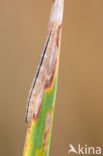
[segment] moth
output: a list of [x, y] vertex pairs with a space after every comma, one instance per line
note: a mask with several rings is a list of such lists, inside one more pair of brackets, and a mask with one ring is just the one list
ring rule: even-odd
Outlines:
[[48, 86], [50, 86], [53, 80], [54, 74], [58, 66], [59, 49], [60, 35], [62, 25], [63, 7], [64, 0], [53, 0], [53, 5], [51, 11], [49, 23], [48, 28], [47, 35], [43, 50], [42, 51], [39, 63], [37, 67], [36, 73], [33, 80], [31, 89], [29, 95], [26, 108], [26, 115], [25, 120], [28, 125], [30, 125], [33, 118], [35, 121], [38, 117], [40, 110], [43, 97], [44, 91]]

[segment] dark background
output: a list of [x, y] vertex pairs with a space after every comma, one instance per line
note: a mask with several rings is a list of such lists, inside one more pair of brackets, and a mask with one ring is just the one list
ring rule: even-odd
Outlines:
[[[79, 143], [82, 145], [86, 144], [89, 146], [103, 146], [103, 74], [103, 0], [65, 0], [65, 6], [61, 50], [59, 74], [58, 93], [57, 91], [56, 107], [54, 119], [53, 129], [50, 152], [50, 156], [68, 156], [68, 151], [70, 142], [76, 147]], [[26, 126], [24, 120], [25, 114], [26, 102], [33, 77], [44, 42], [47, 28], [49, 13], [51, 6], [51, 0], [1, 0], [0, 3], [0, 156], [21, 156], [23, 151], [24, 144], [26, 133]]]

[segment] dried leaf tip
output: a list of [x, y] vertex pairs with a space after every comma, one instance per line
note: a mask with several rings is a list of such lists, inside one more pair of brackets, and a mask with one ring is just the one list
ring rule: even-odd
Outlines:
[[53, 0], [53, 3], [51, 11], [50, 20], [51, 21], [55, 21], [59, 23], [57, 24], [61, 24], [62, 23], [63, 13], [64, 4], [64, 0]]

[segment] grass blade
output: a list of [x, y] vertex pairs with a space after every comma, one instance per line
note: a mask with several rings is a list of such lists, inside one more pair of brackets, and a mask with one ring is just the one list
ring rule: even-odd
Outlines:
[[43, 49], [38, 67], [33, 81], [28, 100], [26, 111], [26, 120], [25, 118], [28, 127], [27, 132], [26, 140], [24, 150], [23, 156], [48, 156], [51, 134], [52, 127], [53, 117], [55, 102], [57, 84], [58, 74], [59, 57], [60, 49], [61, 32], [62, 26], [62, 20], [63, 12], [64, 0], [53, 0], [53, 2], [50, 17], [48, 28], [46, 41]]

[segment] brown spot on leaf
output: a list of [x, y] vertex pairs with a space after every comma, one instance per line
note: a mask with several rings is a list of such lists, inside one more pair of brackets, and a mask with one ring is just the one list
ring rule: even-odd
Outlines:
[[28, 145], [26, 142], [25, 148], [27, 149]]
[[47, 140], [49, 132], [51, 120], [51, 115], [49, 111], [48, 110], [46, 117], [45, 129], [44, 133], [43, 146], [43, 152], [44, 152]]
[[31, 129], [29, 126], [28, 131], [28, 135], [30, 135]]
[[29, 147], [30, 147], [31, 150], [32, 147], [32, 142]]

